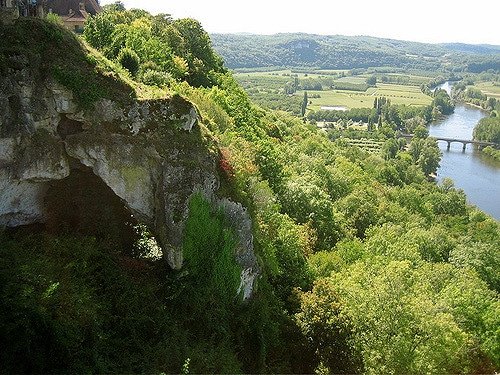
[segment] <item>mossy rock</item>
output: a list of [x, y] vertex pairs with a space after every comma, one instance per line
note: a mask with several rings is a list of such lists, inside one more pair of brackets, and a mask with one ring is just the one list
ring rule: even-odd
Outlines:
[[135, 90], [110, 71], [105, 71], [77, 37], [72, 33], [61, 26], [36, 18], [20, 18], [13, 24], [0, 28], [0, 75], [5, 76], [13, 69], [28, 69], [36, 80], [42, 82], [49, 78], [53, 79], [72, 91], [79, 105], [83, 108], [90, 108], [99, 98], [105, 98], [124, 103], [135, 97]]

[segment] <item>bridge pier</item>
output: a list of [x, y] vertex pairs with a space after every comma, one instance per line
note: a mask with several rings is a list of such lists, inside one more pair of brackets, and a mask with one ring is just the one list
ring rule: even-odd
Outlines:
[[[451, 147], [451, 143], [454, 142], [463, 143], [462, 151], [465, 152], [467, 144], [471, 144], [479, 149], [481, 149], [485, 147], [490, 146], [497, 148], [500, 146], [499, 144], [492, 142], [473, 140], [468, 140], [452, 138], [440, 137], [434, 137], [435, 141], [440, 141], [447, 142], [447, 150], [449, 151]], [[408, 140], [412, 140], [413, 136], [412, 134], [402, 134], [400, 136]]]

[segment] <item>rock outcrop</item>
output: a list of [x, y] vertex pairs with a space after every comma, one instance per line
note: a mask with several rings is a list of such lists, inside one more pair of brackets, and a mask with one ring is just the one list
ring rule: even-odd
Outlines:
[[182, 233], [188, 213], [188, 201], [193, 194], [199, 192], [225, 212], [239, 239], [236, 258], [242, 268], [240, 291], [246, 299], [250, 297], [259, 268], [254, 254], [251, 220], [245, 208], [240, 204], [218, 196], [219, 185], [218, 154], [215, 142], [200, 129], [196, 108], [180, 96], [165, 99], [140, 101], [132, 100], [125, 104], [106, 99], [97, 100], [93, 106], [84, 110], [74, 98], [73, 93], [50, 78], [40, 79], [21, 57], [11, 57], [16, 59], [16, 69], [0, 76], [0, 226], [14, 227], [47, 221], [49, 214], [45, 202], [46, 194], [52, 183], [66, 179], [77, 168], [88, 168], [112, 190], [138, 222], [146, 224], [156, 237], [170, 266], [174, 268], [182, 267]]

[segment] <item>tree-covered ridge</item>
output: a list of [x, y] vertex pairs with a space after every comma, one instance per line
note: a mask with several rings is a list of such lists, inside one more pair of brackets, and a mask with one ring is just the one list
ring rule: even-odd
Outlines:
[[[151, 85], [164, 86], [172, 80], [185, 80], [194, 86], [209, 86], [215, 84], [216, 79], [213, 74], [225, 71], [221, 58], [212, 50], [209, 36], [203, 29], [198, 21], [191, 19], [178, 19], [174, 20], [167, 14], [159, 14], [154, 16], [144, 11], [135, 9], [127, 12], [122, 6], [106, 6], [104, 12], [100, 13], [88, 21], [84, 30], [84, 38], [93, 47], [98, 49], [108, 58], [112, 60], [117, 59], [140, 81]], [[128, 55], [128, 64], [123, 58], [126, 51]]]
[[500, 70], [500, 51], [498, 46], [484, 46], [480, 49], [476, 46], [445, 44], [429, 44], [361, 36], [352, 37], [348, 36], [329, 36], [306, 34], [286, 34], [264, 35], [242, 34], [212, 34], [212, 39], [216, 50], [223, 58], [229, 68], [249, 68], [274, 66], [281, 67], [305, 67], [321, 69], [346, 69], [387, 66], [431, 70], [448, 69], [452, 66], [453, 71], [465, 71], [478, 72], [489, 69]]
[[[495, 359], [499, 348], [489, 339], [496, 335], [492, 319], [498, 306], [495, 265], [500, 261], [495, 250], [499, 243], [499, 230], [496, 222], [466, 205], [465, 196], [448, 182], [441, 187], [427, 181], [418, 161], [419, 142], [429, 142], [422, 139], [405, 151], [395, 150], [385, 156], [369, 154], [340, 140], [332, 143], [314, 129], [285, 115], [260, 113], [251, 107], [242, 91], [232, 84], [218, 89], [215, 101], [231, 114], [244, 107], [252, 126], [246, 121], [236, 123], [237, 129], [219, 135], [234, 169], [234, 180], [254, 213], [258, 227], [256, 235], [262, 252], [267, 276], [275, 294], [295, 319], [301, 332], [309, 341], [303, 351], [303, 356], [312, 349], [314, 354], [307, 363], [333, 372], [357, 372], [378, 373], [383, 369], [390, 373], [465, 372], [493, 365], [484, 356]], [[485, 320], [477, 325], [461, 314], [473, 306], [480, 309], [470, 314]], [[482, 354], [474, 360], [472, 345], [480, 345]], [[476, 259], [478, 267], [471, 271], [472, 259]], [[471, 300], [478, 291], [480, 303]], [[369, 300], [368, 295], [378, 298], [378, 302]], [[469, 280], [455, 281], [461, 275]], [[359, 308], [361, 302], [372, 308]], [[453, 338], [442, 342], [442, 337]]]
[[[198, 196], [192, 198], [183, 244], [186, 263], [181, 271], [168, 270], [162, 262], [153, 263], [125, 254], [105, 238], [1, 232], [0, 237], [0, 316], [1, 372], [132, 373], [389, 373], [491, 373], [500, 369], [499, 309], [500, 229], [498, 222], [466, 203], [466, 196], [448, 180], [439, 186], [427, 179], [440, 157], [435, 143], [416, 122], [415, 137], [408, 146], [396, 138], [392, 126], [400, 113], [381, 99], [372, 109], [381, 113], [381, 129], [373, 132], [384, 143], [379, 153], [368, 152], [341, 139], [332, 140], [314, 126], [293, 116], [256, 107], [230, 74], [210, 64], [199, 51], [211, 57], [210, 46], [196, 43], [182, 55], [168, 53], [178, 47], [175, 43], [157, 57], [139, 49], [153, 33], [153, 17], [144, 12], [111, 8], [105, 17], [118, 15], [133, 22], [103, 24], [126, 29], [126, 38], [119, 50], [128, 49], [138, 56], [139, 68], [134, 79], [144, 80], [140, 70], [172, 75], [159, 85], [192, 101], [199, 108], [202, 133], [216, 140], [223, 193], [246, 205], [252, 217], [255, 248], [263, 271], [251, 300], [243, 304], [234, 291], [237, 270], [231, 256], [235, 240], [224, 215]], [[187, 75], [173, 75], [176, 57], [184, 59]], [[437, 92], [438, 107], [449, 109], [449, 97]], [[106, 53], [115, 43], [112, 37], [97, 48]], [[203, 30], [195, 27], [195, 41], [205, 40]], [[151, 43], [166, 43], [161, 36]], [[195, 65], [195, 54], [203, 65]], [[167, 29], [176, 21], [166, 21]]]

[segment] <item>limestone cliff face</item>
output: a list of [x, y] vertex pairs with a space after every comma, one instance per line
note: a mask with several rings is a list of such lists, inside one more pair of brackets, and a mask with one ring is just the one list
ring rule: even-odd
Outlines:
[[17, 62], [18, 68], [0, 76], [0, 226], [13, 227], [47, 221], [49, 216], [45, 203], [47, 191], [55, 181], [63, 181], [77, 169], [86, 168], [106, 184], [123, 203], [136, 220], [149, 226], [162, 246], [164, 256], [172, 268], [181, 268], [183, 260], [181, 248], [183, 228], [188, 214], [188, 202], [193, 193], [200, 192], [225, 212], [239, 239], [236, 257], [243, 269], [240, 289], [246, 299], [251, 295], [254, 282], [259, 271], [253, 248], [251, 221], [246, 209], [240, 204], [219, 196], [218, 153], [214, 142], [199, 129], [197, 111], [191, 103], [178, 96], [167, 99], [143, 101], [130, 100], [126, 105], [107, 99], [98, 100], [90, 109], [82, 110], [75, 99], [73, 93], [49, 78], [39, 79], [22, 60]]

